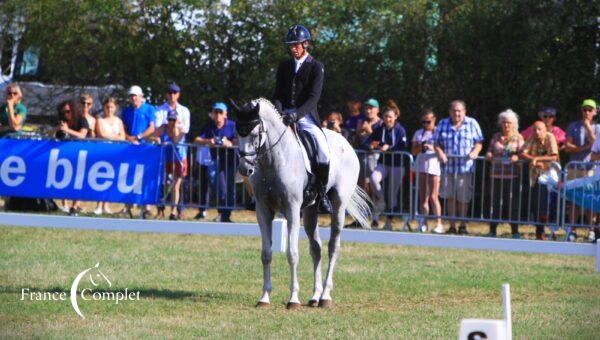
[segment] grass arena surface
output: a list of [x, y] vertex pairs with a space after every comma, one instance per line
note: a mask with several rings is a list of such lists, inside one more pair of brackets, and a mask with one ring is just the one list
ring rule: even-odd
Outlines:
[[[587, 257], [457, 250], [343, 243], [334, 278], [333, 307], [329, 309], [303, 307], [295, 311], [285, 310], [289, 289], [289, 270], [285, 255], [275, 253], [272, 268], [273, 285], [272, 304], [267, 310], [254, 308], [262, 288], [262, 266], [260, 262], [260, 239], [253, 237], [227, 237], [0, 227], [0, 336], [68, 338], [95, 337], [135, 337], [288, 338], [292, 337], [363, 338], [457, 338], [460, 319], [465, 318], [502, 318], [501, 286], [505, 281], [511, 284], [514, 338], [597, 338], [600, 315], [600, 275], [594, 272], [593, 258]], [[86, 319], [80, 319], [68, 301], [49, 301], [21, 300], [23, 287], [40, 292], [65, 292], [68, 297], [75, 275], [97, 263], [112, 283], [111, 291], [140, 291], [140, 301], [79, 301], [79, 306]], [[312, 290], [312, 264], [306, 241], [302, 241], [299, 270], [301, 302], [306, 303]]]

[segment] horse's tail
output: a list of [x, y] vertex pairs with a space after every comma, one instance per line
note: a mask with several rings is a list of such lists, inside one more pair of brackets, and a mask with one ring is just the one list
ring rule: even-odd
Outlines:
[[368, 194], [361, 188], [357, 185], [352, 195], [349, 203], [347, 207], [347, 211], [363, 228], [367, 229], [371, 229], [371, 207], [373, 204]]

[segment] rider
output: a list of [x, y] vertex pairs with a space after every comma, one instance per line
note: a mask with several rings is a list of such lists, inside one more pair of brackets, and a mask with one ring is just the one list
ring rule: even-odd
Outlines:
[[298, 132], [308, 144], [316, 146], [316, 160], [313, 170], [317, 183], [312, 184], [310, 190], [314, 190], [320, 196], [319, 207], [322, 213], [331, 213], [331, 207], [326, 195], [326, 190], [329, 173], [330, 152], [325, 135], [321, 127], [320, 119], [317, 110], [317, 106], [323, 86], [324, 70], [323, 64], [312, 57], [307, 50], [311, 36], [308, 30], [303, 25], [295, 25], [290, 27], [285, 37], [285, 42], [294, 59], [281, 62], [277, 70], [275, 92], [273, 97], [276, 108], [283, 113], [283, 120], [286, 125], [297, 123]]

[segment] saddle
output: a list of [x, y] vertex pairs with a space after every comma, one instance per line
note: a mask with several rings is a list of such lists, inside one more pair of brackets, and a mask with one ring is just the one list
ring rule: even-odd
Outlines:
[[296, 129], [296, 125], [294, 123], [291, 127], [302, 152], [305, 168], [309, 179], [307, 185], [304, 189], [304, 194], [302, 208], [309, 206], [315, 203], [318, 195], [318, 188], [317, 177], [314, 170], [316, 168], [317, 146], [312, 139]]

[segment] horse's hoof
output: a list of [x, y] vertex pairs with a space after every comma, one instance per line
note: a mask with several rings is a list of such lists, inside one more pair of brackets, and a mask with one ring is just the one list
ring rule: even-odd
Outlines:
[[292, 302], [288, 302], [286, 308], [286, 309], [290, 310], [294, 310], [299, 309], [301, 305], [300, 303]]
[[330, 300], [319, 300], [318, 307], [325, 308], [330, 308], [332, 305], [332, 301]]
[[258, 303], [257, 301], [256, 307], [259, 308], [265, 308], [270, 306], [270, 303], [266, 302], [259, 301]]
[[312, 307], [317, 307], [319, 305], [319, 301], [317, 300], [312, 299], [308, 302], [307, 306]]

